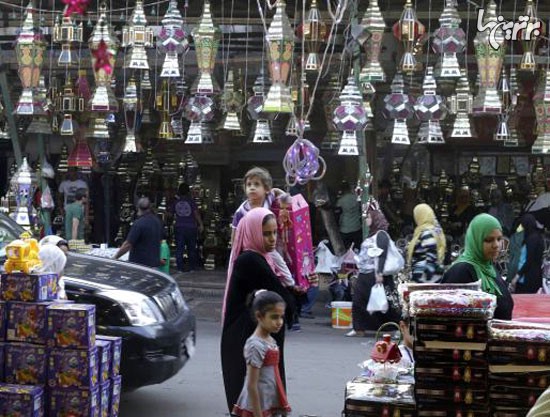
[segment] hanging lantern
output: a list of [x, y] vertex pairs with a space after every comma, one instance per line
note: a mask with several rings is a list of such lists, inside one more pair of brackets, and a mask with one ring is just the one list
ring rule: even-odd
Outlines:
[[147, 71], [142, 71], [141, 77], [140, 88], [140, 92], [142, 104], [142, 112], [141, 123], [152, 123], [150, 112], [150, 108], [152, 96], [152, 85], [150, 81], [149, 71], [145, 70]]
[[518, 71], [534, 72], [536, 68], [535, 51], [540, 38], [545, 35], [546, 31], [545, 23], [536, 16], [536, 8], [533, 0], [527, 0], [524, 12], [522, 16], [528, 17], [527, 26], [519, 32], [519, 39], [522, 43], [523, 53], [521, 60], [518, 66]]
[[294, 34], [287, 15], [285, 11], [286, 3], [284, 0], [277, 0], [276, 5], [276, 11], [270, 26], [265, 36], [268, 47], [269, 57], [269, 66], [272, 84], [269, 89], [268, 93], [263, 106], [263, 112], [270, 113], [293, 113], [293, 108], [290, 91], [287, 84], [289, 79], [292, 58], [294, 47]]
[[353, 131], [344, 131], [339, 146], [338, 155], [349, 156], [355, 156], [359, 155], [357, 137], [357, 132]]
[[417, 19], [415, 10], [413, 7], [411, 0], [406, 0], [405, 6], [400, 19], [393, 27], [393, 34], [398, 40], [402, 42], [404, 48], [404, 52], [400, 63], [399, 70], [408, 75], [417, 69], [417, 63], [414, 49], [418, 41], [425, 35], [425, 26]]
[[72, 115], [77, 109], [77, 102], [76, 98], [70, 78], [68, 78], [62, 94], [60, 95], [58, 104], [57, 105], [58, 110], [63, 114], [63, 120], [60, 127], [59, 133], [63, 136], [73, 136], [77, 128], [75, 120], [73, 121]]
[[473, 108], [474, 115], [493, 114], [498, 114], [502, 113], [502, 103], [499, 95], [497, 89], [502, 66], [504, 61], [505, 51], [505, 41], [504, 32], [499, 24], [494, 27], [490, 26], [497, 21], [496, 5], [494, 0], [490, 0], [486, 10], [483, 23], [486, 30], [477, 34], [474, 41], [476, 57], [480, 78], [480, 88], [474, 101]]
[[507, 75], [505, 67], [503, 66], [501, 75], [500, 80], [499, 91], [503, 105], [503, 112], [498, 115], [498, 122], [497, 129], [493, 138], [497, 141], [507, 141], [510, 135], [508, 126], [509, 114], [511, 106], [511, 97], [510, 86]]
[[[47, 90], [45, 84], [45, 78], [43, 74], [41, 74], [38, 87], [36, 91], [35, 98], [38, 104], [44, 111], [44, 113], [40, 115], [35, 115], [26, 130], [26, 135], [41, 134], [49, 135], [53, 134], [49, 115], [53, 110], [55, 106], [53, 104], [49, 99], [47, 95]], [[0, 104], [0, 114], [2, 108]]]
[[532, 146], [532, 154], [546, 154], [550, 153], [550, 72], [546, 72], [543, 80], [536, 92], [533, 98], [537, 123], [537, 137]]
[[215, 66], [215, 60], [221, 36], [219, 27], [215, 26], [212, 18], [210, 2], [205, 0], [203, 7], [203, 12], [198, 25], [193, 32], [193, 36], [196, 53], [197, 63], [200, 74], [195, 86], [193, 88], [191, 92], [211, 95], [220, 90], [216, 84], [212, 74]]
[[333, 122], [338, 130], [343, 131], [358, 131], [363, 130], [367, 123], [367, 119], [366, 112], [362, 104], [362, 98], [355, 81], [355, 77], [353, 75], [348, 78], [347, 84], [343, 89], [339, 97], [340, 103], [334, 111]]
[[14, 193], [16, 202], [16, 209], [14, 213], [12, 213], [12, 218], [20, 225], [26, 229], [29, 229], [31, 224], [31, 214], [33, 197], [35, 189], [32, 179], [33, 174], [26, 157], [24, 157], [20, 166], [15, 173], [11, 181], [12, 192]]
[[23, 87], [23, 91], [15, 110], [15, 114], [20, 115], [33, 115], [42, 114], [43, 110], [37, 106], [33, 91], [38, 87], [41, 69], [44, 62], [44, 53], [46, 49], [46, 45], [40, 28], [35, 18], [35, 12], [32, 0], [26, 8], [25, 17], [21, 30], [17, 38], [15, 49], [18, 65], [18, 73]]
[[58, 60], [58, 66], [70, 66], [75, 65], [76, 62], [71, 50], [71, 43], [79, 43], [83, 42], [83, 25], [81, 21], [77, 26], [70, 15], [64, 15], [60, 24], [59, 16], [56, 17], [55, 23], [53, 29], [53, 43], [61, 43], [61, 51]]
[[137, 88], [134, 77], [131, 77], [128, 82], [123, 99], [123, 104], [124, 118], [127, 131], [123, 153], [128, 153], [137, 152], [136, 141], [136, 133], [141, 113], [141, 102], [137, 95]]
[[414, 115], [414, 100], [412, 96], [404, 92], [405, 87], [402, 73], [397, 73], [394, 78], [391, 85], [391, 93], [385, 96], [384, 101], [383, 115], [387, 118], [394, 121], [392, 133], [391, 143], [397, 144], [410, 145], [410, 140], [407, 125], [407, 120], [411, 119]]
[[187, 134], [187, 138], [184, 144], [213, 144], [214, 142], [211, 130], [207, 124], [201, 121], [192, 121]]
[[93, 163], [92, 156], [89, 147], [85, 138], [81, 135], [77, 133], [76, 143], [71, 153], [68, 158], [68, 167], [76, 167], [81, 169], [84, 171], [90, 171], [92, 167]]
[[265, 100], [268, 81], [266, 77], [262, 66], [260, 68], [260, 72], [252, 88], [254, 94], [247, 100], [247, 111], [250, 119], [256, 122], [252, 130], [251, 141], [254, 143], [271, 143], [272, 141], [271, 136], [270, 123], [263, 111], [263, 107]]
[[475, 136], [475, 133], [469, 117], [472, 111], [473, 103], [473, 98], [470, 92], [470, 87], [468, 77], [465, 69], [461, 69], [461, 74], [462, 74], [457, 83], [456, 90], [456, 94], [451, 97], [449, 113], [456, 115], [452, 127], [450, 138], [471, 138]]
[[517, 128], [519, 120], [519, 113], [517, 110], [517, 106], [519, 94], [519, 89], [517, 77], [517, 71], [515, 66], [511, 66], [510, 71], [510, 104], [508, 110], [508, 118], [509, 136], [505, 139], [504, 144], [505, 147], [519, 147], [520, 136]]
[[386, 78], [384, 71], [379, 61], [383, 36], [386, 26], [378, 4], [378, 0], [371, 0], [366, 10], [360, 25], [366, 32], [367, 37], [363, 44], [366, 54], [366, 62], [359, 76], [359, 80], [362, 85], [366, 83], [384, 82]]
[[160, 76], [161, 77], [179, 77], [180, 73], [178, 55], [186, 52], [189, 48], [189, 44], [183, 24], [183, 19], [179, 10], [176, 0], [170, 0], [168, 8], [162, 22], [162, 27], [158, 36], [157, 46], [160, 53], [166, 53]]
[[415, 106], [415, 113], [417, 117], [422, 123], [418, 136], [418, 143], [427, 144], [444, 144], [445, 142], [439, 121], [445, 118], [447, 113], [447, 109], [443, 101], [442, 97], [436, 94], [436, 84], [432, 67], [428, 67], [424, 80], [423, 87], [423, 94], [417, 98]]
[[124, 68], [133, 69], [149, 69], [148, 57], [145, 48], [153, 46], [154, 36], [152, 28], [147, 26], [147, 21], [143, 7], [143, 0], [136, 0], [136, 4], [129, 21], [128, 25], [123, 27], [122, 36], [122, 46], [131, 48], [126, 54]]
[[252, 138], [251, 143], [272, 143], [271, 128], [269, 120], [259, 119], [255, 123], [252, 133]]
[[169, 112], [167, 111], [161, 111], [161, 121], [157, 135], [159, 139], [166, 139], [170, 140], [175, 139], [175, 135], [173, 130], [172, 123]]
[[317, 0], [312, 0], [307, 16], [303, 24], [299, 28], [299, 37], [303, 36], [306, 48], [308, 53], [304, 67], [305, 71], [318, 72], [320, 68], [321, 62], [319, 56], [319, 50], [321, 45], [327, 38], [327, 24], [322, 20], [320, 12], [317, 4]]
[[441, 59], [436, 68], [434, 74], [436, 78], [449, 79], [458, 79], [461, 75], [460, 66], [457, 58], [457, 54], [462, 54], [466, 46], [466, 34], [460, 27], [461, 19], [456, 6], [456, 0], [445, 0], [445, 7], [439, 19], [440, 26], [434, 33], [434, 39], [432, 45], [435, 52], [441, 55]]
[[88, 106], [92, 112], [118, 112], [118, 102], [111, 88], [111, 80], [116, 59], [119, 42], [117, 38], [113, 33], [107, 18], [107, 8], [104, 2], [100, 7], [99, 19], [88, 42], [91, 53], [92, 65], [96, 85]]
[[334, 111], [339, 104], [338, 99], [339, 93], [341, 90], [338, 74], [332, 74], [326, 87], [322, 93], [321, 100], [323, 104], [323, 111], [325, 116], [326, 126], [326, 133], [320, 145], [321, 149], [331, 151], [338, 149], [340, 139], [340, 135], [331, 121], [333, 117]]
[[234, 77], [233, 69], [228, 69], [227, 80], [224, 86], [224, 90], [222, 94], [222, 107], [224, 111], [224, 118], [221, 125], [221, 129], [236, 132], [243, 132], [239, 115], [242, 110], [244, 103], [244, 97], [241, 91], [237, 86]]

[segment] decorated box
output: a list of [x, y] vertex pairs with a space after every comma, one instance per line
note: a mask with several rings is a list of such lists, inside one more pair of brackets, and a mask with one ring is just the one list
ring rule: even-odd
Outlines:
[[489, 396], [491, 403], [499, 406], [506, 407], [506, 406], [513, 407], [531, 408], [535, 403], [538, 398], [547, 388], [529, 387], [513, 387], [502, 385], [491, 385], [490, 388]]
[[95, 306], [84, 304], [55, 304], [48, 307], [48, 329], [47, 344], [51, 347], [69, 348], [84, 349], [95, 348]]
[[497, 406], [492, 408], [491, 413], [491, 417], [525, 417], [530, 410], [530, 408], [514, 407], [505, 407]]
[[117, 336], [97, 335], [96, 338], [98, 340], [111, 342], [111, 363], [109, 367], [109, 375], [112, 377], [118, 376], [120, 373], [121, 356], [122, 346], [122, 338]]
[[[494, 367], [490, 366], [489, 383], [492, 385], [499, 385], [514, 386], [546, 389], [550, 384], [550, 371], [529, 371], [527, 366], [519, 367], [520, 368], [524, 368], [522, 372], [518, 370], [515, 372], [503, 372], [507, 366], [499, 367]], [[501, 371], [500, 373], [493, 372], [496, 368]], [[518, 368], [518, 365], [513, 367]]]
[[109, 417], [110, 413], [110, 408], [111, 386], [111, 381], [108, 379], [102, 383], [99, 388], [100, 412], [100, 417]]
[[488, 360], [490, 364], [508, 364], [513, 363], [517, 365], [550, 365], [550, 344], [546, 343], [534, 343], [511, 341], [491, 341], [488, 345]]
[[91, 389], [70, 389], [54, 388], [50, 390], [49, 401], [49, 406], [50, 416], [93, 417], [100, 417], [100, 407], [99, 386]]
[[475, 385], [486, 387], [487, 385], [488, 368], [485, 366], [476, 367], [468, 365], [450, 364], [434, 364], [422, 366], [417, 363], [414, 370], [416, 383], [431, 384], [461, 384], [474, 386]]
[[119, 413], [120, 403], [120, 397], [122, 386], [122, 380], [120, 375], [111, 378], [111, 384], [110, 407], [110, 417], [118, 417]]
[[417, 405], [436, 405], [447, 404], [450, 406], [462, 406], [482, 408], [488, 406], [488, 396], [487, 387], [452, 384], [443, 385], [427, 384], [420, 383], [416, 380], [415, 387], [415, 396]]
[[112, 351], [111, 346], [111, 342], [105, 340], [101, 340], [97, 339], [96, 342], [98, 361], [98, 371], [99, 383], [101, 384], [107, 381], [110, 375], [110, 367], [112, 362], [111, 355]]
[[[451, 342], [451, 346], [456, 342], [486, 344], [488, 339], [487, 321], [485, 320], [447, 318], [425, 317], [417, 317], [415, 320], [414, 330], [415, 334], [415, 340], [429, 347], [425, 342], [432, 341], [438, 341]], [[473, 344], [470, 349], [475, 348], [478, 350], [483, 350], [484, 346], [479, 345], [479, 349]]]
[[420, 316], [439, 317], [443, 316], [461, 319], [492, 319], [496, 305], [496, 296], [482, 291], [477, 291], [464, 289], [450, 290], [438, 290], [417, 291], [410, 294], [409, 299], [409, 312], [411, 316], [416, 317]]
[[24, 302], [12, 301], [8, 303], [7, 314], [6, 340], [13, 342], [25, 342], [39, 344], [46, 344], [47, 327], [46, 310], [53, 302], [44, 302], [30, 303]]
[[[0, 416], [37, 417], [44, 417], [44, 397], [43, 388], [35, 386], [20, 385], [4, 384], [0, 383]], [[17, 410], [16, 414], [13, 410]]]
[[7, 301], [25, 301], [32, 302], [53, 300], [57, 298], [57, 283], [58, 277], [54, 274], [35, 274], [29, 275], [21, 273], [12, 273], [10, 274], [2, 274], [0, 277], [0, 299]]
[[290, 259], [288, 266], [297, 284], [306, 288], [309, 287], [308, 275], [313, 274], [315, 268], [309, 207], [305, 199], [300, 193], [291, 197], [291, 203], [287, 205], [281, 201], [280, 207], [273, 207], [273, 212], [277, 215], [278, 221], [279, 233], [278, 237], [286, 249], [287, 254]]
[[0, 301], [0, 342], [4, 341], [6, 337], [6, 321], [7, 313], [6, 315], [7, 306], [5, 302]]
[[98, 385], [98, 367], [97, 348], [95, 347], [88, 350], [64, 349], [54, 348], [50, 350], [48, 365], [48, 385], [51, 387], [66, 388], [89, 388]]
[[5, 346], [5, 381], [9, 383], [25, 385], [42, 385], [46, 384], [47, 358], [47, 351], [45, 346], [35, 345], [23, 343], [7, 343]]
[[416, 417], [455, 417], [459, 416], [468, 417], [489, 417], [491, 416], [489, 408], [483, 409], [475, 408], [439, 406], [430, 407], [426, 407], [422, 406], [417, 409]]
[[479, 350], [473, 350], [468, 348], [468, 344], [454, 343], [448, 348], [430, 348], [423, 346], [419, 343], [415, 343], [414, 348], [414, 356], [418, 365], [429, 365], [433, 363], [446, 363], [461, 364], [475, 366], [487, 366], [487, 357], [485, 349]]

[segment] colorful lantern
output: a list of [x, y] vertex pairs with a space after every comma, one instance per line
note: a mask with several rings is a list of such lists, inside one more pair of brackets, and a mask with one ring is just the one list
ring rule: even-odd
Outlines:
[[357, 137], [356, 132], [364, 130], [368, 122], [367, 114], [362, 102], [361, 94], [355, 82], [355, 78], [352, 74], [348, 79], [348, 83], [344, 88], [339, 96], [340, 104], [334, 111], [333, 122], [337, 129], [344, 132], [340, 145], [339, 154], [357, 155], [355, 153], [357, 146]]
[[445, 142], [439, 121], [445, 118], [447, 113], [447, 109], [443, 101], [442, 97], [436, 94], [436, 84], [432, 67], [428, 67], [424, 80], [423, 87], [423, 94], [417, 98], [415, 106], [415, 113], [418, 119], [422, 122], [418, 136], [418, 143], [427, 144], [441, 144]]
[[187, 38], [187, 34], [184, 29], [182, 16], [178, 8], [176, 0], [170, 0], [168, 8], [162, 22], [162, 27], [158, 36], [157, 45], [159, 52], [166, 54], [161, 72], [160, 77], [180, 77], [180, 72], [178, 58], [178, 54], [186, 52], [189, 48], [189, 43]]
[[470, 92], [470, 87], [468, 77], [465, 69], [461, 69], [461, 74], [462, 74], [457, 83], [456, 90], [456, 94], [451, 97], [450, 103], [450, 113], [456, 115], [452, 127], [450, 138], [470, 138], [475, 136], [474, 130], [469, 117], [472, 111], [473, 103], [473, 98]]
[[145, 48], [153, 46], [154, 36], [152, 28], [147, 26], [147, 21], [143, 7], [143, 0], [136, 0], [136, 4], [129, 21], [128, 25], [123, 27], [122, 36], [122, 46], [131, 48], [126, 54], [124, 68], [133, 69], [149, 69], [149, 65], [147, 55]]
[[36, 105], [36, 101], [33, 90], [38, 87], [41, 69], [44, 62], [44, 53], [46, 49], [46, 45], [41, 31], [35, 17], [35, 12], [32, 0], [26, 8], [25, 18], [19, 34], [16, 41], [15, 51], [18, 64], [18, 73], [23, 87], [23, 91], [15, 110], [16, 115], [38, 115], [44, 112], [42, 108]]
[[77, 26], [70, 15], [63, 17], [60, 24], [59, 15], [56, 19], [53, 29], [53, 43], [60, 43], [62, 49], [58, 59], [58, 65], [63, 66], [71, 66], [75, 64], [75, 60], [71, 50], [71, 43], [81, 43], [83, 40], [83, 25], [81, 21]]
[[526, 27], [520, 31], [519, 38], [522, 44], [523, 50], [523, 54], [518, 69], [520, 71], [534, 72], [536, 68], [535, 51], [540, 38], [545, 35], [546, 31], [545, 23], [536, 16], [536, 8], [533, 0], [527, 0], [524, 12], [522, 15], [528, 17], [528, 21], [526, 23], [527, 27]]
[[269, 58], [269, 66], [272, 83], [270, 87], [262, 109], [265, 113], [293, 113], [293, 108], [290, 90], [287, 84], [289, 79], [292, 58], [294, 47], [294, 34], [287, 15], [285, 11], [286, 5], [285, 0], [277, 0], [276, 5], [276, 11], [270, 26], [265, 37], [268, 46]]
[[399, 70], [408, 75], [417, 69], [417, 62], [415, 56], [415, 47], [417, 43], [425, 35], [425, 26], [417, 19], [415, 10], [413, 7], [411, 0], [406, 0], [405, 6], [400, 19], [393, 27], [393, 34], [398, 40], [402, 42], [404, 48], [404, 52], [400, 63]]
[[435, 31], [432, 46], [435, 52], [441, 55], [441, 60], [438, 64], [434, 73], [436, 78], [447, 78], [456, 79], [461, 76], [460, 68], [457, 57], [457, 53], [463, 53], [466, 46], [466, 34], [460, 27], [461, 19], [456, 7], [456, 0], [445, 0], [445, 7], [439, 19], [440, 27]]
[[504, 61], [505, 51], [505, 40], [504, 33], [500, 25], [497, 25], [491, 29], [493, 23], [497, 21], [496, 5], [494, 0], [490, 0], [486, 10], [483, 23], [486, 30], [477, 34], [474, 40], [474, 44], [480, 79], [480, 88], [474, 101], [473, 108], [474, 115], [493, 114], [498, 114], [502, 113], [502, 102], [498, 93], [497, 89], [502, 66]]
[[113, 33], [107, 18], [107, 8], [104, 2], [100, 7], [99, 19], [93, 31], [88, 43], [92, 56], [92, 66], [96, 85], [88, 106], [92, 112], [118, 112], [118, 102], [111, 88], [111, 80], [116, 58], [119, 42], [117, 38]]
[[321, 44], [327, 39], [327, 25], [323, 21], [317, 5], [317, 0], [312, 0], [306, 19], [300, 28], [304, 39], [308, 54], [304, 66], [305, 71], [317, 72], [319, 71], [321, 62], [318, 54]]
[[80, 134], [76, 134], [76, 143], [71, 153], [68, 158], [68, 167], [75, 167], [80, 168], [84, 171], [90, 171], [93, 165], [92, 156], [87, 142], [85, 138]]
[[410, 145], [409, 134], [407, 124], [407, 120], [411, 119], [414, 115], [414, 100], [412, 96], [404, 92], [405, 87], [402, 73], [397, 73], [394, 78], [391, 85], [391, 93], [384, 98], [384, 103], [383, 114], [386, 118], [394, 121], [392, 132], [392, 136], [391, 143], [397, 144]]
[[210, 1], [204, 0], [203, 13], [198, 25], [193, 32], [193, 36], [196, 53], [197, 63], [200, 74], [196, 84], [191, 91], [194, 93], [206, 94], [210, 95], [220, 90], [213, 78], [212, 74], [214, 69], [216, 56], [219, 45], [221, 35], [218, 27], [214, 25], [211, 12]]
[[366, 10], [360, 25], [366, 33], [367, 37], [363, 44], [366, 54], [366, 62], [359, 76], [359, 80], [362, 85], [366, 83], [384, 82], [386, 78], [384, 71], [379, 60], [383, 36], [386, 26], [378, 4], [378, 0], [371, 0]]
[[532, 146], [532, 154], [546, 154], [550, 153], [550, 72], [546, 72], [542, 81], [533, 98], [537, 123], [537, 137]]

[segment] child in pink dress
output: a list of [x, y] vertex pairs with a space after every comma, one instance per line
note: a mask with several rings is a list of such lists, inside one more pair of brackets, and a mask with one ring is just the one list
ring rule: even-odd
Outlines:
[[284, 386], [279, 371], [279, 349], [271, 334], [279, 332], [284, 324], [285, 303], [280, 295], [271, 291], [261, 290], [256, 292], [252, 305], [252, 311], [257, 321], [257, 326], [254, 332], [248, 339], [244, 347], [244, 355], [247, 366], [247, 373], [242, 391], [232, 411], [232, 415], [243, 417], [265, 417], [286, 416], [291, 410], [287, 400]]

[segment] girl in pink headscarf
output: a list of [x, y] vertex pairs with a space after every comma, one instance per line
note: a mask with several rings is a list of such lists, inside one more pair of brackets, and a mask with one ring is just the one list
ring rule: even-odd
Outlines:
[[[244, 383], [246, 372], [246, 366], [243, 356], [243, 348], [248, 337], [252, 334], [256, 327], [249, 310], [249, 304], [252, 294], [259, 289], [265, 289], [276, 292], [282, 296], [287, 306], [285, 314], [287, 319], [292, 317], [293, 299], [275, 274], [275, 267], [268, 253], [275, 249], [277, 234], [277, 224], [275, 216], [270, 210], [263, 208], [254, 208], [247, 213], [239, 223], [235, 234], [229, 263], [227, 280], [222, 311], [221, 361], [228, 408], [230, 413], [237, 400]], [[278, 333], [273, 335], [280, 350], [279, 368], [282, 379], [285, 383], [284, 361], [284, 326]]]

